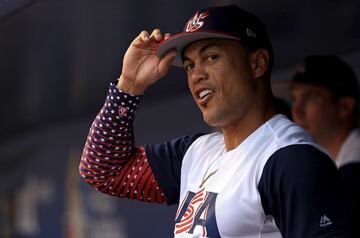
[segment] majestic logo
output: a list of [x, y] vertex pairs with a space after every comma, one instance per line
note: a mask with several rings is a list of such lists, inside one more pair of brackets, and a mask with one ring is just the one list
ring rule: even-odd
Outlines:
[[188, 21], [186, 25], [186, 32], [192, 32], [197, 30], [203, 26], [204, 25], [204, 21], [201, 21], [210, 15], [209, 14], [208, 12], [201, 13], [197, 12], [193, 17], [193, 18]]
[[324, 227], [328, 226], [332, 224], [332, 221], [324, 214], [325, 215], [321, 216], [320, 221], [320, 227]]
[[176, 217], [175, 223], [175, 234], [179, 234], [184, 233], [194, 234], [194, 230], [196, 229], [195, 233], [197, 234], [202, 233], [202, 237], [220, 237], [215, 216], [215, 204], [217, 196], [217, 193], [208, 192], [203, 189], [196, 193], [196, 194], [190, 191], [187, 194], [178, 210]]

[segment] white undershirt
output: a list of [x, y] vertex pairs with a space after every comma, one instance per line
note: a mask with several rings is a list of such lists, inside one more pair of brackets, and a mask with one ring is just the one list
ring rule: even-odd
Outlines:
[[354, 162], [360, 162], [360, 131], [357, 127], [356, 129], [352, 130], [341, 147], [339, 153], [335, 162], [336, 162], [338, 168], [339, 168], [347, 164]]

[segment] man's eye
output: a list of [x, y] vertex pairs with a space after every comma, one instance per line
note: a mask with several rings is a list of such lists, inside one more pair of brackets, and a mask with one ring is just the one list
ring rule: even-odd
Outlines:
[[303, 96], [303, 100], [307, 102], [317, 101], [316, 100], [318, 99], [318, 95], [317, 95], [313, 93], [308, 93], [310, 94], [306, 94]]
[[186, 72], [187, 72], [194, 68], [194, 64], [190, 63], [185, 65], [184, 66]]
[[218, 57], [218, 55], [211, 55], [207, 56], [207, 58], [209, 61], [213, 61], [217, 59]]

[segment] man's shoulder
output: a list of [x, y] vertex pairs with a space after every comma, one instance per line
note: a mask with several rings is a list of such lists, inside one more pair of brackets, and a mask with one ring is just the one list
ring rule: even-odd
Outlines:
[[283, 183], [285, 187], [290, 187], [301, 184], [304, 185], [302, 189], [306, 189], [306, 184], [315, 183], [321, 183], [328, 184], [324, 182], [324, 178], [334, 181], [338, 179], [338, 172], [335, 163], [327, 154], [310, 144], [294, 144], [282, 148], [276, 151], [268, 160], [262, 172], [260, 184], [266, 184], [271, 187]]
[[351, 131], [351, 132], [346, 139], [342, 145], [336, 160], [336, 162], [339, 168], [343, 167], [347, 164], [358, 163], [360, 163], [360, 128], [356, 128]]
[[281, 148], [271, 155], [264, 167], [263, 173], [278, 175], [282, 174], [289, 178], [317, 178], [321, 174], [334, 173], [334, 171], [337, 171], [336, 165], [327, 152], [320, 149], [314, 144], [292, 144]]
[[290, 154], [296, 155], [315, 149], [329, 156], [327, 151], [322, 147], [314, 142], [313, 138], [301, 127], [291, 121], [283, 115], [276, 115], [264, 124], [263, 130], [258, 132], [256, 141], [263, 142], [260, 144], [267, 145], [270, 149], [268, 155], [270, 157], [277, 157]]
[[266, 123], [266, 125], [269, 129], [279, 145], [279, 147], [284, 147], [293, 144], [314, 143], [314, 141], [312, 137], [301, 127], [290, 120], [286, 117], [282, 115], [276, 115]]

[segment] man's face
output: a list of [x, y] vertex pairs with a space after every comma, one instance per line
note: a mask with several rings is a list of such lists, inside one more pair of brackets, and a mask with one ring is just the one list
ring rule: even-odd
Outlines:
[[207, 39], [194, 42], [185, 49], [183, 56], [184, 65], [188, 78], [188, 84], [191, 92], [197, 104], [202, 112], [205, 122], [212, 126], [224, 127], [241, 119], [253, 106], [256, 96], [256, 87], [251, 68], [249, 65], [249, 53], [240, 45], [238, 41], [218, 39]]
[[318, 86], [301, 83], [293, 83], [291, 90], [291, 95], [293, 103], [292, 108], [292, 115], [294, 122], [305, 128], [314, 138], [319, 143], [330, 138], [326, 138], [330, 132], [334, 132], [340, 121], [338, 114], [338, 105], [333, 96], [329, 90]]

